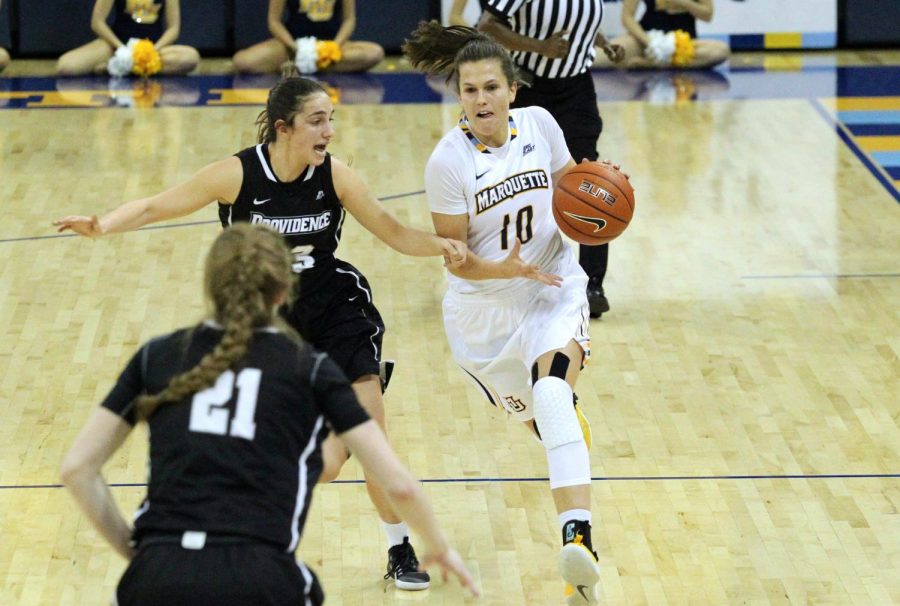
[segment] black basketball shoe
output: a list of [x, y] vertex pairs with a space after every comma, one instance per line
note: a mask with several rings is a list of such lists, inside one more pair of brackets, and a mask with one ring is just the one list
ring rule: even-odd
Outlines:
[[393, 579], [397, 588], [402, 590], [415, 591], [427, 589], [431, 583], [429, 573], [417, 570], [419, 565], [413, 546], [409, 542], [409, 538], [405, 537], [403, 543], [390, 548], [388, 552], [389, 561], [384, 579]]

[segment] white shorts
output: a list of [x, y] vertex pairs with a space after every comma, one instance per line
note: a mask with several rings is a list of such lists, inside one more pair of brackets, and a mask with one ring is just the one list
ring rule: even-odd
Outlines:
[[[590, 356], [589, 309], [586, 295], [587, 277], [568, 245], [563, 247], [563, 252], [556, 268], [549, 271], [563, 277], [562, 286], [558, 288], [531, 281], [514, 291], [484, 295], [462, 294], [449, 290], [443, 300], [444, 325], [453, 356], [468, 377], [493, 405], [505, 410], [519, 421], [533, 419], [531, 369], [537, 358], [547, 352], [563, 348], [573, 339], [583, 348], [586, 363]], [[582, 360], [573, 360], [572, 364], [580, 364]]]

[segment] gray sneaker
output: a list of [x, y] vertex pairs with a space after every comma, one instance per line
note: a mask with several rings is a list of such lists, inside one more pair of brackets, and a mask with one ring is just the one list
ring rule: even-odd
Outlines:
[[392, 579], [399, 590], [415, 591], [427, 589], [431, 583], [429, 573], [417, 570], [419, 565], [414, 549], [410, 543], [408, 537], [405, 537], [403, 543], [390, 548], [388, 552], [389, 561], [384, 579]]

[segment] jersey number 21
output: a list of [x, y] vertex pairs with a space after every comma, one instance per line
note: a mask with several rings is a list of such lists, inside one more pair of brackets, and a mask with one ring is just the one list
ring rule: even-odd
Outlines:
[[[245, 368], [236, 376], [233, 371], [227, 370], [220, 375], [213, 386], [195, 394], [192, 401], [189, 429], [196, 432], [225, 435], [251, 440], [255, 438], [255, 414], [262, 371], [256, 368]], [[236, 388], [238, 392], [233, 417], [229, 420], [230, 412], [225, 406], [234, 398]]]

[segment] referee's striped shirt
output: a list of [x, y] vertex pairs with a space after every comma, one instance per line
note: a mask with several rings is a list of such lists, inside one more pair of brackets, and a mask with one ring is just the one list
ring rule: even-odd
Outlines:
[[569, 30], [570, 50], [564, 59], [552, 59], [533, 52], [512, 51], [514, 63], [539, 77], [553, 79], [573, 77], [583, 73], [592, 66], [595, 56], [594, 39], [600, 27], [603, 13], [603, 0], [481, 0], [482, 7], [508, 23], [513, 32], [535, 39], [546, 39], [559, 30]]

